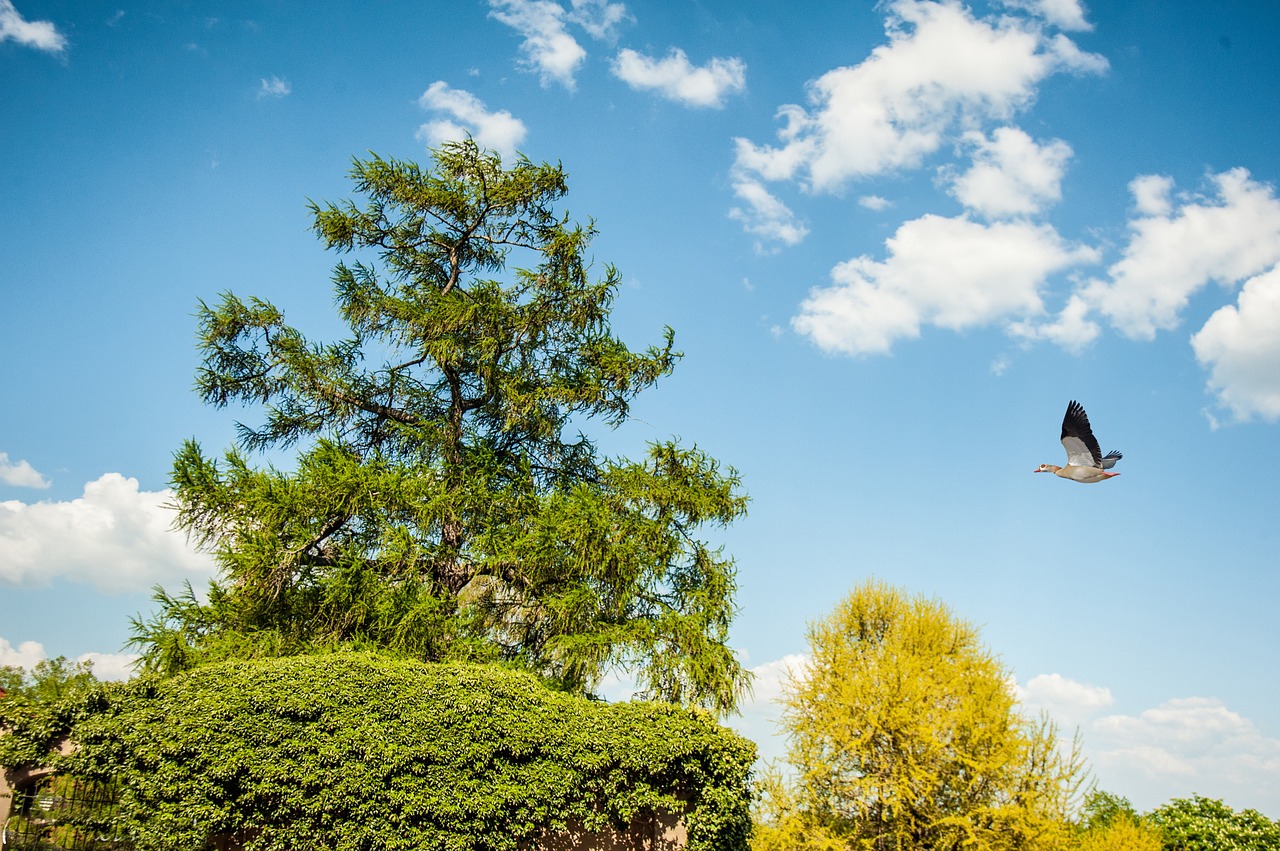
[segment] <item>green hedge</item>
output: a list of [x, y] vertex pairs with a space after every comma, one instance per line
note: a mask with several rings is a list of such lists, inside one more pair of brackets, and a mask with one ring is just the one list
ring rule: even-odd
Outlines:
[[528, 674], [492, 666], [429, 664], [354, 653], [216, 664], [168, 679], [144, 679], [99, 694], [93, 714], [75, 725], [76, 750], [60, 767], [82, 777], [113, 780], [119, 787], [121, 825], [141, 849], [200, 849], [218, 835], [240, 835], [252, 851], [299, 849], [445, 849], [449, 851], [513, 851], [548, 831], [562, 829], [575, 820], [593, 831], [610, 822], [622, 829], [640, 812], [683, 812], [692, 850], [746, 849], [749, 832], [749, 770], [755, 756], [754, 745], [720, 726], [707, 713], [654, 703], [606, 704], [551, 690]]

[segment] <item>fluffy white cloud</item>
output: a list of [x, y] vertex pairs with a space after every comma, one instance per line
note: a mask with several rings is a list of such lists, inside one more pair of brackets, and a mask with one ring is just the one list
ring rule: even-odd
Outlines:
[[1175, 798], [1203, 794], [1227, 800], [1236, 808], [1255, 807], [1272, 813], [1280, 803], [1280, 740], [1264, 735], [1252, 722], [1226, 707], [1219, 699], [1194, 697], [1170, 700], [1137, 716], [1113, 715], [1097, 719], [1085, 733], [1085, 746], [1104, 789], [1141, 789], [1141, 794], [1129, 795], [1141, 809]]
[[107, 592], [142, 591], [156, 584], [191, 578], [197, 585], [216, 571], [212, 557], [191, 547], [184, 534], [172, 529], [173, 511], [166, 506], [173, 494], [167, 490], [154, 492], [140, 491], [137, 480], [109, 472], [85, 485], [82, 497], [73, 500], [26, 503], [14, 500], [0, 502], [0, 582], [22, 586], [45, 586], [56, 578], [90, 583]]
[[745, 87], [745, 63], [737, 58], [714, 58], [702, 66], [693, 66], [682, 49], [673, 48], [665, 59], [654, 59], [630, 49], [624, 49], [619, 52], [613, 64], [613, 73], [634, 89], [656, 91], [671, 100], [693, 107], [722, 107], [725, 96], [743, 91]]
[[88, 652], [77, 657], [77, 661], [91, 663], [93, 673], [97, 679], [105, 681], [127, 680], [133, 676], [135, 663], [140, 658], [138, 654], [109, 654], [94, 652]]
[[11, 0], [0, 0], [0, 42], [12, 40], [18, 43], [51, 53], [59, 53], [65, 50], [67, 41], [51, 21], [27, 21], [18, 11]]
[[258, 93], [259, 99], [266, 98], [282, 98], [288, 95], [293, 91], [291, 85], [287, 80], [274, 76], [269, 79], [262, 79]]
[[1190, 297], [1211, 281], [1230, 286], [1267, 270], [1280, 262], [1280, 203], [1272, 186], [1253, 181], [1247, 170], [1239, 168], [1212, 176], [1213, 197], [1185, 197], [1178, 205], [1168, 198], [1173, 185], [1167, 178], [1146, 176], [1134, 180], [1130, 187], [1135, 199], [1136, 216], [1130, 223], [1130, 239], [1121, 258], [1108, 269], [1108, 279], [1091, 281], [1082, 295], [1120, 331], [1133, 339], [1152, 340], [1156, 331], [1175, 328]]
[[737, 139], [735, 170], [770, 180], [796, 180], [812, 191], [837, 191], [850, 179], [919, 166], [926, 156], [936, 151], [954, 129], [968, 130], [988, 120], [1005, 120], [1034, 101], [1038, 84], [1049, 75], [1062, 71], [1093, 73], [1107, 69], [1105, 58], [1083, 52], [1062, 33], [1050, 37], [1041, 21], [1009, 15], [978, 18], [965, 6], [952, 0], [897, 0], [886, 5], [888, 41], [858, 65], [831, 70], [809, 85], [809, 109], [791, 104], [779, 110], [781, 146], [758, 145], [745, 139]]
[[949, 218], [930, 215], [904, 223], [887, 242], [888, 258], [879, 262], [865, 255], [839, 264], [832, 271], [833, 286], [813, 288], [791, 325], [826, 351], [850, 354], [887, 353], [897, 339], [917, 337], [922, 323], [956, 330], [1003, 321], [1013, 322], [1044, 311], [1041, 292], [1049, 275], [1075, 265], [1096, 260], [1096, 252], [1089, 248], [1069, 245], [1049, 226], [1016, 221], [982, 224], [963, 217]]
[[[139, 657], [135, 654], [109, 654], [94, 652], [89, 652], [80, 655], [75, 661], [91, 663], [94, 675], [100, 680], [127, 680], [133, 675], [133, 665]], [[29, 670], [48, 657], [44, 645], [34, 641], [24, 641], [15, 648], [5, 639], [0, 636], [0, 666], [11, 666], [24, 668]]]
[[1252, 722], [1226, 707], [1219, 699], [1197, 697], [1172, 699], [1136, 715], [1102, 714], [1115, 703], [1110, 688], [1078, 682], [1054, 673], [1035, 677], [1016, 689], [1021, 704], [1034, 712], [1044, 711], [1065, 730], [1080, 729], [1084, 753], [1102, 788], [1128, 796], [1140, 810], [1150, 809], [1173, 798], [1202, 794], [1225, 799], [1237, 808], [1251, 806], [1270, 812], [1280, 806], [1280, 740], [1264, 735]]
[[875, 195], [866, 195], [858, 198], [858, 204], [867, 209], [878, 212], [887, 209], [893, 205], [889, 200], [881, 196]]
[[1025, 686], [1016, 686], [1016, 692], [1020, 703], [1027, 709], [1034, 713], [1043, 711], [1062, 726], [1069, 729], [1077, 727], [1099, 711], [1113, 705], [1114, 699], [1108, 688], [1078, 682], [1054, 673], [1039, 675], [1030, 679]]
[[6, 639], [0, 637], [0, 666], [25, 668], [30, 669], [47, 657], [42, 643], [33, 641], [26, 641], [19, 644], [16, 648]]
[[1094, 27], [1086, 20], [1083, 6], [1076, 0], [1002, 0], [1007, 7], [1020, 9], [1043, 18], [1047, 22], [1064, 30], [1077, 31], [1090, 31]]
[[469, 92], [452, 88], [442, 81], [437, 81], [430, 86], [419, 99], [420, 107], [448, 116], [434, 119], [420, 126], [417, 137], [435, 147], [446, 141], [455, 141], [471, 136], [480, 146], [498, 151], [505, 159], [514, 156], [517, 146], [523, 142], [527, 131], [525, 124], [505, 110], [490, 112], [483, 102]]
[[[743, 222], [745, 230], [770, 242], [791, 245], [799, 244], [809, 231], [789, 207], [770, 192], [760, 181], [748, 178], [740, 177], [734, 181], [734, 193], [747, 205], [732, 208], [729, 213], [730, 218]], [[756, 248], [761, 249], [763, 244], [758, 243]]]
[[1238, 420], [1250, 420], [1254, 415], [1273, 422], [1280, 419], [1280, 268], [1274, 268], [1245, 282], [1236, 305], [1228, 305], [1217, 310], [1190, 340], [1198, 361], [1210, 372], [1208, 384], [1223, 406], [1229, 409]]
[[20, 460], [15, 463], [11, 462], [6, 452], [0, 452], [0, 482], [11, 486], [44, 489], [50, 488], [50, 482], [41, 474], [32, 467], [28, 461]]
[[1175, 184], [1171, 177], [1159, 175], [1142, 175], [1130, 182], [1129, 189], [1134, 198], [1136, 212], [1143, 216], [1154, 217], [1168, 217], [1172, 211], [1171, 194]]
[[1058, 202], [1061, 197], [1060, 185], [1068, 162], [1073, 152], [1067, 143], [1055, 139], [1041, 146], [1022, 130], [1011, 127], [999, 127], [989, 138], [980, 132], [972, 131], [964, 135], [962, 143], [972, 150], [972, 164], [968, 170], [951, 178], [951, 192], [965, 207], [989, 218], [1002, 218], [1035, 214]]
[[1054, 320], [1047, 322], [1036, 319], [1028, 319], [1010, 323], [1008, 330], [1010, 334], [1026, 341], [1046, 340], [1071, 351], [1078, 352], [1099, 336], [1100, 329], [1096, 322], [1090, 319], [1091, 308], [1086, 300], [1077, 293], [1072, 295]]
[[[521, 46], [524, 65], [538, 74], [544, 87], [556, 81], [570, 90], [574, 89], [576, 71], [586, 58], [586, 52], [566, 28], [567, 13], [564, 7], [551, 0], [490, 0], [490, 16], [514, 29], [524, 37]], [[588, 6], [597, 4], [581, 4], [585, 13]]]

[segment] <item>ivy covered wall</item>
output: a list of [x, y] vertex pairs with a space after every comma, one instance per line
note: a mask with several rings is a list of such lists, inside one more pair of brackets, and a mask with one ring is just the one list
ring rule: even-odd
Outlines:
[[146, 678], [100, 692], [72, 730], [77, 751], [61, 759], [61, 768], [88, 779], [113, 779], [119, 786], [121, 824], [141, 849], [196, 849], [233, 839], [251, 851], [298, 849], [446, 849], [450, 851], [511, 851], [537, 847], [564, 830], [624, 830], [645, 815], [679, 816], [693, 851], [746, 849], [749, 832], [749, 773], [755, 745], [718, 725], [709, 713], [653, 703], [606, 704], [551, 690], [532, 675], [492, 666], [420, 663], [353, 653], [215, 664], [168, 679]]

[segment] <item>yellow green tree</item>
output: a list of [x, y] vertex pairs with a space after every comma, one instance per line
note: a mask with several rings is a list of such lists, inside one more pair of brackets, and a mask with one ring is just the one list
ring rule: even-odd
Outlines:
[[779, 847], [785, 834], [796, 848], [837, 847], [885, 851], [926, 848], [985, 851], [1068, 848], [1073, 837], [1070, 820], [1085, 773], [1076, 745], [1062, 743], [1052, 722], [1023, 715], [1012, 689], [1010, 672], [981, 641], [978, 630], [935, 600], [910, 596], [881, 582], [867, 582], [855, 588], [829, 615], [808, 628], [809, 665], [793, 673], [784, 687], [782, 724], [789, 738], [788, 762], [795, 780], [792, 789], [778, 782], [764, 786], [756, 848]]
[[1160, 830], [1151, 820], [1141, 817], [1126, 798], [1105, 791], [1094, 789], [1086, 798], [1073, 851], [1162, 851], [1164, 844]]

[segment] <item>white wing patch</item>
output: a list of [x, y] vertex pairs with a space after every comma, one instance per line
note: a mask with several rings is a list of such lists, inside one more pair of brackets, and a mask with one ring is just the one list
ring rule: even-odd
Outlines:
[[1094, 467], [1098, 466], [1090, 450], [1080, 438], [1068, 435], [1060, 440], [1067, 453], [1068, 466], [1077, 466]]

